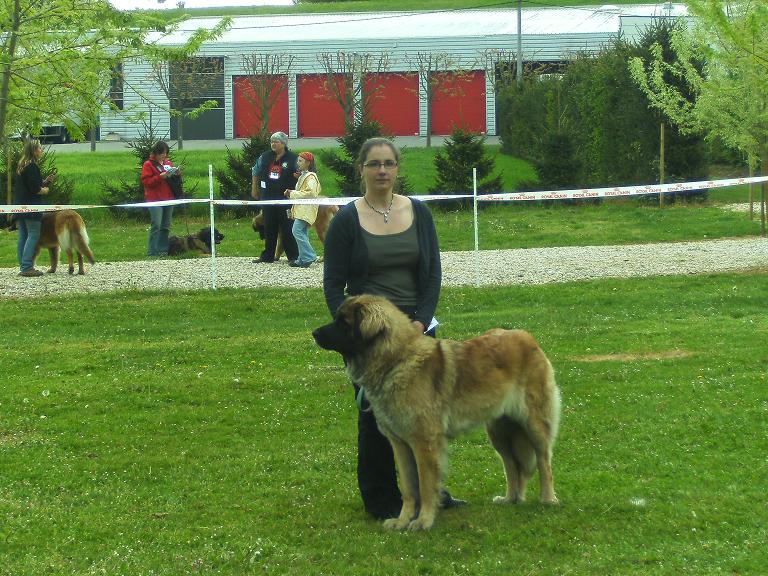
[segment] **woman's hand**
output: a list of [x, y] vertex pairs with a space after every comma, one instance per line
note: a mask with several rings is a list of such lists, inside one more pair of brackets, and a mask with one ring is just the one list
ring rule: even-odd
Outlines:
[[284, 191], [284, 195], [286, 198], [290, 198], [293, 191], [292, 189], [287, 189]]
[[424, 324], [417, 320], [415, 320], [411, 323], [417, 327], [422, 334], [424, 333], [426, 328], [424, 325]]
[[45, 186], [41, 188], [39, 194], [42, 195], [47, 195], [49, 192], [49, 188], [46, 186]]

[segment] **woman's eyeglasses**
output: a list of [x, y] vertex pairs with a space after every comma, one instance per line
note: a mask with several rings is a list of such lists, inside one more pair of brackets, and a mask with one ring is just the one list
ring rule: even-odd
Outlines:
[[380, 170], [383, 166], [387, 171], [393, 169], [398, 166], [397, 162], [393, 160], [387, 160], [383, 161], [369, 161], [364, 163], [363, 166], [368, 169]]

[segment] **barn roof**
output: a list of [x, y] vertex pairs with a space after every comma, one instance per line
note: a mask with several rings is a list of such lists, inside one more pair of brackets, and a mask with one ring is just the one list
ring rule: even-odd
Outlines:
[[[420, 38], [455, 38], [508, 36], [517, 34], [517, 11], [513, 9], [479, 9], [402, 12], [304, 14], [244, 16], [233, 17], [231, 27], [215, 42], [222, 44], [257, 43], [261, 44], [301, 42], [390, 40]], [[620, 32], [622, 17], [686, 16], [684, 4], [663, 4], [587, 6], [558, 8], [523, 8], [522, 13], [522, 26], [523, 36], [590, 34], [610, 34]], [[220, 17], [190, 18], [175, 32], [165, 35], [158, 35], [150, 40], [166, 45], [181, 44], [197, 28], [211, 29], [220, 21]]]

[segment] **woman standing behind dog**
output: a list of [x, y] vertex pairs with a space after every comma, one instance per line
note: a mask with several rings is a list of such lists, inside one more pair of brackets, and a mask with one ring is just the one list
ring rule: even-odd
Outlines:
[[[173, 164], [167, 159], [170, 149], [167, 143], [159, 140], [153, 147], [149, 159], [145, 161], [142, 167], [141, 178], [144, 189], [146, 202], [154, 202], [166, 200], [174, 200], [174, 196], [167, 179], [172, 173]], [[168, 205], [148, 208], [151, 220], [148, 242], [148, 257], [168, 256], [169, 239], [173, 206]]]
[[[361, 176], [363, 197], [341, 208], [330, 224], [325, 243], [324, 290], [326, 301], [333, 316], [347, 295], [372, 294], [384, 296], [409, 316], [422, 332], [429, 326], [436, 310], [441, 284], [441, 266], [437, 235], [431, 214], [423, 203], [395, 193], [400, 155], [393, 143], [386, 138], [372, 138], [363, 143], [357, 163]], [[358, 482], [365, 509], [377, 519], [397, 517], [403, 504], [398, 486], [393, 452], [389, 442], [378, 429], [375, 417], [364, 398], [364, 392], [356, 387], [355, 391], [360, 411], [358, 417]], [[441, 497], [441, 507], [448, 508], [464, 504], [444, 492]], [[434, 336], [434, 329], [427, 334]]]
[[[292, 227], [292, 232], [297, 244], [299, 253], [297, 259], [289, 262], [289, 266], [306, 268], [317, 260], [317, 256], [309, 240], [308, 233], [309, 228], [313, 225], [317, 217], [318, 205], [298, 204], [291, 207], [291, 216], [294, 220]], [[285, 198], [317, 198], [321, 192], [321, 186], [316, 173], [316, 167], [314, 157], [310, 152], [300, 152], [297, 163], [300, 173], [295, 189], [285, 189]]]
[[[55, 172], [50, 174], [44, 181], [38, 163], [45, 152], [37, 139], [29, 139], [24, 144], [21, 158], [17, 166], [17, 173], [14, 183], [14, 203], [24, 205], [34, 205], [42, 203], [42, 197], [48, 194], [50, 183], [54, 181], [56, 177]], [[19, 234], [17, 249], [17, 256], [20, 267], [20, 276], [27, 277], [36, 277], [41, 276], [45, 273], [33, 267], [36, 247], [40, 237], [42, 216], [42, 212], [27, 212], [15, 215]]]

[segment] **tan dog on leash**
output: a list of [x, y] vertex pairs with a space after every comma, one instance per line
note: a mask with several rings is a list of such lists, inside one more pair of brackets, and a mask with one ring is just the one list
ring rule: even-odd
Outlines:
[[43, 247], [47, 248], [50, 256], [51, 266], [48, 272], [55, 273], [59, 262], [60, 250], [64, 250], [68, 258], [68, 274], [74, 274], [74, 265], [73, 252], [77, 252], [78, 266], [79, 264], [78, 275], [85, 275], [83, 256], [92, 264], [95, 262], [93, 254], [89, 246], [89, 239], [84, 222], [80, 215], [72, 210], [62, 210], [54, 212], [47, 212], [42, 215], [41, 234], [35, 252], [33, 260], [33, 265]]

